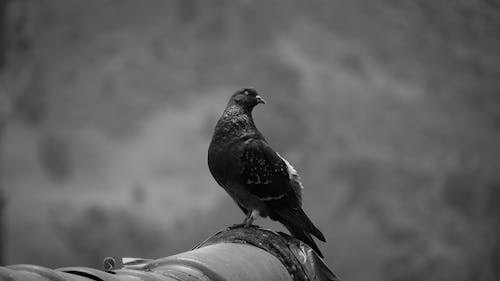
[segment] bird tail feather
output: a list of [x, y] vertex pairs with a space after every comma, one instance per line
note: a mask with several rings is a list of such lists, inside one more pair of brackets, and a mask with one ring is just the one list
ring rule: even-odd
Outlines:
[[323, 254], [322, 253], [310, 234], [300, 228], [298, 228], [292, 225], [285, 225], [286, 227], [290, 232], [292, 236], [298, 239], [303, 242], [309, 246], [322, 258], [324, 258]]
[[287, 209], [283, 209], [278, 211], [279, 216], [284, 220], [285, 220], [287, 225], [292, 225], [296, 228], [303, 229], [308, 233], [312, 234], [320, 240], [326, 242], [325, 238], [321, 231], [314, 225], [302, 209], [300, 208]]
[[286, 228], [290, 231], [291, 235], [307, 244], [312, 248], [322, 257], [324, 257], [314, 241], [311, 234], [318, 238], [320, 241], [327, 242], [324, 236], [318, 228], [314, 225], [301, 208], [295, 209], [282, 209], [277, 212], [277, 216], [279, 216], [279, 221], [284, 224]]

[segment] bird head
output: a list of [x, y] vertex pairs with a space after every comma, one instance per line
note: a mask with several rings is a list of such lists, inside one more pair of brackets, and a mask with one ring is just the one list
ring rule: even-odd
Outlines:
[[229, 104], [233, 104], [241, 107], [246, 110], [251, 111], [256, 105], [261, 104], [265, 104], [265, 100], [260, 96], [258, 94], [256, 90], [252, 88], [244, 88], [240, 90], [239, 90], [232, 95], [230, 99]]

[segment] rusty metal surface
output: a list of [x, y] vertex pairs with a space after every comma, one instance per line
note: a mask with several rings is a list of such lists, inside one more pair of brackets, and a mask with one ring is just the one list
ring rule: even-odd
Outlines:
[[252, 281], [279, 281], [292, 280], [285, 267], [276, 257], [261, 249], [250, 245], [231, 243], [219, 243], [209, 245], [176, 255], [162, 259], [156, 261], [155, 271], [159, 271], [172, 268], [172, 265], [186, 267], [194, 269], [206, 276], [210, 280], [229, 280]]
[[63, 281], [69, 280], [73, 281], [88, 280], [86, 278], [54, 270], [45, 267], [34, 265], [24, 264], [15, 265], [7, 266], [7, 268], [12, 269], [16, 271], [22, 271], [34, 273], [45, 279], [38, 279], [40, 280]]
[[34, 265], [10, 265], [12, 266], [0, 267], [0, 281], [178, 281], [183, 279], [178, 279], [171, 276], [159, 274], [155, 272], [149, 272], [137, 270], [131, 270], [121, 269], [111, 272], [107, 272], [95, 269], [84, 267], [70, 267], [58, 269], [51, 269]]
[[209, 245], [221, 243], [240, 243], [254, 246], [262, 249], [278, 258], [287, 269], [294, 281], [337, 281], [341, 279], [332, 271], [328, 267], [323, 261], [309, 246], [285, 233], [275, 232], [255, 226], [247, 228], [241, 227], [227, 229], [220, 231], [195, 247], [195, 249]]
[[[167, 279], [167, 277], [159, 274], [152, 271], [151, 272], [147, 272], [139, 270], [122, 269], [114, 270], [114, 274], [116, 274], [117, 278], [122, 278], [122, 276], [127, 276], [133, 278], [137, 278], [133, 280], [150, 281], [160, 281], [171, 280], [171, 279]], [[171, 275], [172, 279], [177, 280], [173, 277]]]
[[126, 267], [108, 272], [86, 267], [67, 267], [54, 270], [34, 265], [17, 265], [5, 267], [0, 267], [0, 281], [33, 281], [37, 280], [50, 281], [82, 281], [86, 280], [113, 281], [213, 281], [239, 280], [244, 281], [288, 281], [292, 280], [284, 266], [272, 255], [256, 247], [240, 244], [220, 243], [160, 259], [148, 261], [143, 264], [134, 264], [132, 269]]
[[321, 281], [326, 280], [339, 281], [337, 277], [307, 245], [285, 234], [274, 232], [256, 227], [249, 228], [236, 228], [223, 230], [196, 246], [193, 250], [156, 260], [146, 259], [124, 258], [122, 262], [122, 268], [112, 270], [116, 263], [113, 258], [106, 258], [103, 265], [106, 271], [85, 267], [67, 267], [53, 270], [42, 266], [20, 264], [0, 267], [0, 281], [138, 281], [223, 281], [227, 280], [244, 281]]

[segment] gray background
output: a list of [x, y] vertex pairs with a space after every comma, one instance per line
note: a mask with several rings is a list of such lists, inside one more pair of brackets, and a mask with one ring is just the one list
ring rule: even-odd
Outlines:
[[[157, 258], [184, 251], [222, 228], [242, 220], [243, 214], [210, 176], [205, 158], [212, 130], [231, 93], [243, 86], [255, 86], [268, 103], [255, 109], [255, 122], [273, 146], [299, 170], [305, 186], [304, 208], [329, 241], [320, 245], [328, 263], [345, 280], [500, 280], [500, 172], [500, 1], [368, 1], [354, 0], [332, 1], [133, 1], [19, 0], [4, 2], [1, 96], [1, 138], [2, 183], [6, 206], [3, 213], [3, 263], [33, 263], [53, 267], [76, 265], [100, 267], [104, 256], [134, 256]], [[260, 220], [259, 224], [279, 230], [279, 225]]]

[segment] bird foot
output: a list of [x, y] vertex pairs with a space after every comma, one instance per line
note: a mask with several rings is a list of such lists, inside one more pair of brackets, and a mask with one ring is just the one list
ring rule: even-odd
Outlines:
[[229, 230], [238, 228], [245, 227], [245, 223], [237, 223], [239, 224], [235, 224], [233, 225], [228, 227], [227, 229]]
[[230, 230], [238, 228], [258, 228], [258, 226], [253, 224], [242, 223], [238, 223], [228, 227], [227, 229]]

